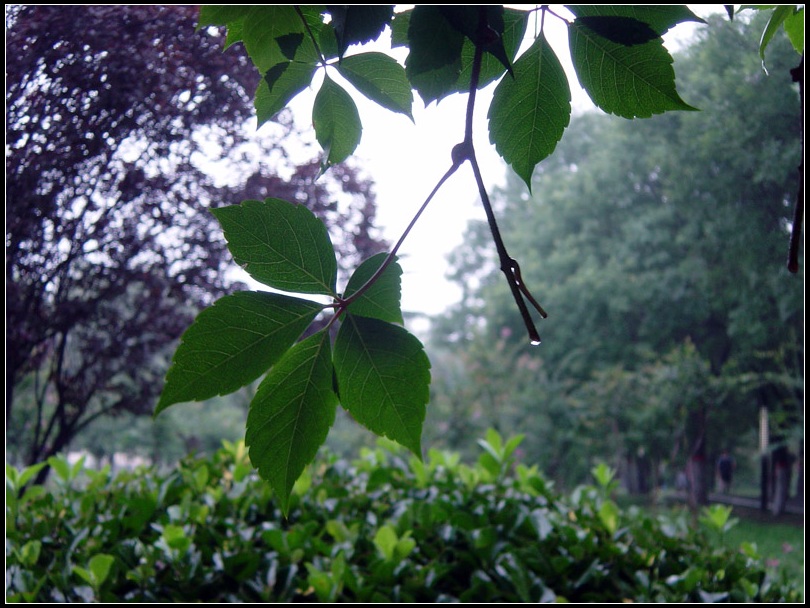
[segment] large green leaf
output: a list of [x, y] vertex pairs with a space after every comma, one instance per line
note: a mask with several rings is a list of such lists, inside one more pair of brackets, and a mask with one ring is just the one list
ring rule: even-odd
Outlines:
[[798, 54], [803, 54], [804, 50], [804, 14], [805, 8], [796, 10], [786, 18], [783, 24], [786, 33], [792, 45]]
[[440, 6], [422, 5], [414, 8], [408, 19], [408, 31], [409, 53], [405, 63], [407, 77], [426, 105], [455, 91], [458, 78], [462, 68], [461, 55], [464, 39], [464, 35], [449, 22], [442, 13]]
[[275, 65], [293, 59], [314, 63], [319, 59], [313, 43], [309, 37], [303, 20], [292, 5], [268, 5], [254, 7], [242, 22], [242, 37], [246, 50], [259, 71], [263, 73]]
[[296, 480], [315, 456], [319, 447], [323, 444], [334, 421], [338, 400], [333, 389], [333, 373], [330, 338], [326, 331], [321, 331], [295, 345], [271, 370], [259, 387], [250, 407], [248, 415], [245, 442], [249, 449], [250, 460], [261, 476], [270, 482], [279, 500], [283, 514], [288, 515], [289, 498]]
[[258, 126], [262, 125], [287, 106], [291, 100], [303, 90], [308, 87], [316, 70], [317, 66], [312, 64], [288, 61], [274, 66], [268, 70], [264, 77], [260, 82], [255, 95], [254, 103], [257, 113]]
[[334, 295], [337, 276], [337, 264], [332, 244], [324, 224], [305, 206], [291, 203], [278, 199], [269, 198], [264, 201], [247, 200], [239, 204], [211, 210], [222, 226], [229, 248], [235, 259], [253, 278], [269, 286], [289, 292]]
[[660, 35], [666, 32], [677, 24], [685, 22], [696, 22], [705, 23], [705, 21], [696, 15], [686, 5], [565, 5], [576, 17], [624, 17], [634, 19], [647, 24]]
[[376, 434], [385, 436], [403, 445], [421, 459], [421, 435], [429, 394], [430, 364], [420, 341], [400, 326], [374, 319], [347, 314], [336, 337], [334, 361], [341, 405], [358, 421]]
[[200, 7], [197, 30], [207, 26], [230, 26], [233, 22], [242, 21], [247, 17], [251, 10], [251, 6], [241, 5], [208, 5]]
[[[401, 324], [403, 323], [400, 301], [401, 297], [401, 280], [402, 270], [398, 263], [394, 260], [383, 272], [367, 290], [348, 306], [347, 311], [353, 314]], [[348, 298], [358, 291], [377, 271], [387, 257], [388, 253], [379, 253], [364, 261], [354, 272], [349, 280], [343, 298]]]
[[571, 95], [565, 73], [559, 61], [542, 33], [531, 46], [513, 65], [514, 77], [505, 76], [496, 88], [488, 114], [490, 139], [498, 152], [531, 189], [531, 178], [535, 165], [552, 153], [569, 122], [571, 110]]
[[322, 307], [316, 303], [283, 295], [263, 292], [238, 292], [219, 299], [213, 306], [203, 310], [183, 335], [166, 378], [166, 383], [154, 414], [175, 403], [202, 400], [232, 392], [261, 376], [283, 355], [314, 319]]
[[338, 45], [338, 53], [342, 57], [349, 45], [356, 44], [363, 44], [377, 39], [384, 29], [392, 21], [394, 5], [358, 5], [354, 6], [336, 5], [328, 7]]
[[776, 7], [773, 11], [763, 31], [760, 43], [759, 51], [763, 66], [765, 65], [765, 52], [768, 45], [783, 23], [796, 12], [796, 5], [782, 5]]
[[627, 118], [646, 117], [672, 110], [696, 110], [681, 99], [675, 88], [675, 75], [672, 66], [672, 58], [664, 46], [661, 37], [642, 44], [629, 46], [608, 40], [578, 20], [574, 20], [569, 26], [569, 42], [574, 66], [581, 83], [595, 104], [606, 112]]
[[404, 114], [413, 120], [412, 112], [413, 96], [410, 83], [401, 64], [391, 57], [382, 53], [374, 52], [366, 52], [344, 58], [337, 66], [340, 74], [369, 99], [392, 111]]
[[355, 103], [347, 92], [326, 75], [314, 102], [312, 119], [316, 137], [325, 152], [324, 167], [342, 162], [354, 152], [360, 141], [362, 132], [361, 120]]
[[[513, 9], [505, 9], [503, 15], [503, 31], [501, 39], [502, 45], [509, 63], [513, 62], [516, 55], [525, 36], [529, 16], [529, 12]], [[501, 60], [491, 53], [487, 52], [483, 54], [478, 88], [482, 88], [495, 81], [505, 73], [506, 69]], [[475, 47], [471, 40], [465, 39], [462, 51], [462, 71], [459, 77], [456, 90], [460, 92], [468, 91], [472, 70]]]

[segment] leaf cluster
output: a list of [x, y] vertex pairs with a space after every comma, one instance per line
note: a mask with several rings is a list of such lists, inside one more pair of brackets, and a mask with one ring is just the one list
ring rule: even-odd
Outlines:
[[[317, 138], [324, 151], [323, 168], [344, 161], [356, 148], [362, 136], [362, 123], [355, 103], [341, 81], [383, 108], [412, 117], [413, 91], [428, 105], [455, 93], [469, 93], [499, 80], [488, 115], [490, 139], [498, 152], [528, 185], [535, 166], [552, 153], [571, 117], [571, 96], [567, 77], [541, 29], [527, 49], [521, 50], [533, 12], [498, 6], [480, 7], [421, 6], [395, 13], [393, 6], [296, 7], [292, 6], [241, 7], [208, 7], [201, 9], [200, 26], [223, 25], [228, 27], [228, 44], [241, 42], [264, 77], [256, 93], [256, 108], [260, 126], [315, 81], [316, 74], [323, 69], [311, 116]], [[671, 57], [663, 45], [662, 35], [678, 23], [701, 20], [684, 6], [572, 6], [565, 7], [575, 16], [570, 20], [541, 7], [542, 18], [558, 18], [567, 24], [572, 59], [580, 82], [597, 106], [608, 112], [629, 118], [650, 116], [672, 110], [694, 110], [677, 94]], [[392, 49], [406, 47], [404, 66], [383, 52], [362, 50], [359, 46], [377, 39], [389, 29]], [[476, 48], [484, 52], [480, 64], [475, 66]]]
[[716, 513], [705, 511], [700, 528], [690, 529], [684, 516], [653, 517], [634, 508], [622, 509], [612, 500], [612, 472], [604, 466], [594, 469], [596, 482], [563, 496], [533, 467], [517, 463], [494, 472], [487, 457], [503, 456], [520, 441], [516, 438], [505, 440], [490, 431], [479, 462], [462, 463], [457, 454], [432, 450], [424, 463], [386, 442], [350, 463], [330, 456], [317, 460], [296, 485], [287, 522], [279, 522], [281, 501], [253, 471], [243, 443], [228, 444], [208, 459], [188, 459], [167, 474], [148, 469], [112, 476], [108, 468], [96, 471], [55, 458], [51, 464], [58, 473], [50, 488], [29, 484], [37, 469], [6, 467], [7, 601], [199, 602], [279, 602], [302, 601], [343, 602], [535, 602], [539, 601], [620, 602], [800, 601], [799, 585], [771, 567], [750, 543], [731, 550], [713, 545]]
[[[353, 418], [377, 434], [394, 439], [421, 457], [421, 434], [428, 394], [430, 364], [419, 340], [402, 327], [400, 304], [400, 269], [394, 258], [381, 253], [370, 257], [355, 270], [342, 293], [337, 293], [337, 260], [326, 227], [306, 208], [276, 198], [214, 209], [235, 260], [256, 280], [276, 291], [237, 292], [219, 299], [213, 306], [201, 312], [181, 338], [155, 414], [175, 403], [206, 399], [234, 391], [265, 375], [250, 406], [245, 435], [252, 462], [280, 495], [285, 514], [294, 483], [325, 440], [335, 418], [337, 404], [341, 404]], [[336, 313], [326, 326], [298, 341], [319, 314], [331, 307]], [[331, 301], [326, 305], [299, 295], [327, 296]], [[329, 328], [340, 317], [341, 323], [333, 343]], [[297, 297], [279, 291], [295, 292]]]

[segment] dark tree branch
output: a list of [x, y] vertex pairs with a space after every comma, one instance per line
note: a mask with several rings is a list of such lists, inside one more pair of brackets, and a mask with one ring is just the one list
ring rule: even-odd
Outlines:
[[[801, 111], [800, 116], [801, 160], [798, 168], [799, 176], [799, 185], [795, 207], [789, 246], [787, 268], [792, 273], [797, 273], [799, 269], [799, 253], [803, 222], [803, 215], [804, 199], [803, 195], [804, 173], [804, 115]], [[804, 58], [803, 55], [800, 64], [791, 70], [793, 81], [799, 83], [800, 101], [800, 107], [804, 109]]]

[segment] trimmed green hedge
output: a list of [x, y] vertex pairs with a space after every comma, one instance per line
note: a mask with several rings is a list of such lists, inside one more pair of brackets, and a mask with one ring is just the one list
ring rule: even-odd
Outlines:
[[634, 509], [620, 510], [610, 497], [615, 485], [608, 467], [595, 467], [596, 485], [582, 487], [565, 497], [555, 493], [536, 467], [514, 466], [512, 457], [520, 437], [504, 443], [496, 433], [489, 432], [479, 461], [468, 467], [454, 454], [432, 451], [423, 463], [386, 443], [351, 463], [328, 456], [318, 458], [294, 487], [289, 519], [284, 519], [268, 485], [255, 476], [243, 445], [228, 443], [209, 459], [187, 459], [168, 475], [146, 470], [112, 476], [108, 469], [92, 471], [56, 458], [49, 461], [54, 470], [48, 487], [26, 485], [39, 467], [18, 470], [6, 465], [6, 597], [8, 601], [115, 601], [122, 602], [267, 601], [426, 602], [443, 601], [502, 602], [569, 601], [590, 602], [799, 601], [798, 586], [767, 567], [752, 545], [731, 552], [712, 541], [732, 524], [722, 506], [704, 512], [697, 530], [690, 529], [687, 519], [653, 519]]

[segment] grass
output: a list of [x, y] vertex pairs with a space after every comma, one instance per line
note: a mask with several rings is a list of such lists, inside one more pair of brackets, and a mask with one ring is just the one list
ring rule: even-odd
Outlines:
[[746, 518], [734, 510], [731, 516], [739, 519], [738, 523], [725, 533], [723, 541], [727, 546], [738, 547], [745, 541], [756, 545], [758, 552], [766, 558], [768, 564], [778, 571], [784, 571], [790, 579], [799, 581], [803, 588], [805, 575], [804, 566], [804, 527], [783, 523], [776, 523], [757, 521]]

